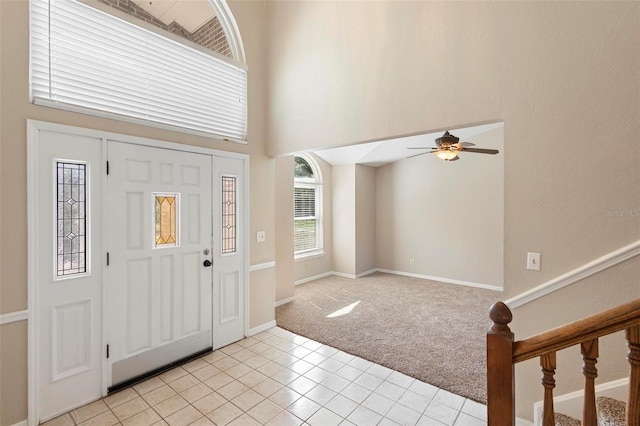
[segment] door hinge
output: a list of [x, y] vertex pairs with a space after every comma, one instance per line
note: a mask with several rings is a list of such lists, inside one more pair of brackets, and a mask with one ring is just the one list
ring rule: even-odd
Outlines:
[[106, 358], [108, 359], [110, 356], [110, 346], [108, 343], [106, 346]]
[[110, 262], [110, 254], [108, 251], [106, 254], [106, 265], [109, 266]]
[[109, 175], [109, 161], [106, 161], [106, 174]]

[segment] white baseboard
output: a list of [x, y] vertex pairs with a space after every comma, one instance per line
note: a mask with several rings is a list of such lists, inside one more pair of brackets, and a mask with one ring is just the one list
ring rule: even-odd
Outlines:
[[[582, 419], [582, 412], [584, 396], [584, 390], [579, 391], [557, 396], [553, 398], [554, 402], [554, 410], [555, 412], [564, 414], [580, 420]], [[629, 378], [622, 379], [595, 385], [596, 397], [604, 396], [620, 400], [626, 401], [629, 387]], [[543, 405], [543, 401], [538, 401], [534, 403], [534, 426], [539, 426], [543, 423], [541, 421]]]
[[294, 285], [298, 285], [306, 283], [315, 280], [329, 276], [333, 274], [332, 272], [327, 272], [313, 276], [301, 279], [294, 282]]
[[28, 426], [28, 420], [25, 419], [25, 420], [18, 422], [12, 425], [13, 426]]
[[356, 275], [352, 274], [350, 274], [339, 272], [333, 271], [329, 274], [336, 276], [346, 278], [353, 279], [357, 278]]
[[401, 271], [390, 270], [381, 268], [375, 268], [356, 275], [333, 271], [305, 278], [294, 282], [294, 285], [299, 285], [332, 275], [345, 278], [354, 279], [366, 276], [376, 272], [380, 272], [397, 275], [405, 276], [442, 282], [451, 284], [460, 285], [498, 291], [502, 291], [504, 289], [499, 286], [464, 281], [445, 278], [419, 274], [410, 273]]
[[295, 296], [288, 298], [277, 301], [276, 300], [275, 307], [276, 307], [289, 303], [295, 300]]
[[369, 275], [378, 271], [378, 270], [379, 269], [375, 268], [358, 274], [357, 273], [356, 278], [358, 278]]
[[249, 329], [247, 333], [247, 337], [249, 337], [260, 333], [276, 326], [277, 325], [275, 320], [271, 320], [273, 321], [268, 322], [256, 327]]
[[515, 426], [533, 426], [533, 424], [531, 421], [524, 419], [520, 418], [516, 418]]
[[378, 268], [375, 271], [397, 275], [406, 276], [416, 278], [425, 279], [447, 283], [452, 284], [461, 285], [485, 289], [498, 291], [502, 291], [504, 289], [500, 286], [478, 283], [465, 281], [433, 276], [405, 272]]

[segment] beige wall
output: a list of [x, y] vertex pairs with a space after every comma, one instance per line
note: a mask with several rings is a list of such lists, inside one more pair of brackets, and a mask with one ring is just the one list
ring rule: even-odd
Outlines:
[[376, 268], [376, 253], [375, 249], [376, 239], [376, 171], [372, 167], [360, 165], [333, 165], [332, 170], [332, 199], [333, 207], [331, 211], [333, 219], [333, 271], [351, 276], [355, 276]]
[[[640, 48], [640, 2], [340, 2], [312, 2], [276, 1], [267, 3], [268, 39], [268, 153], [273, 154], [335, 146], [498, 120], [505, 121], [504, 190], [504, 291], [507, 299], [639, 239], [638, 216], [608, 217], [607, 210], [637, 210], [640, 196]], [[586, 286], [584, 297], [593, 303], [578, 305], [571, 291], [559, 293], [555, 304], [562, 307], [565, 319], [574, 319], [608, 306], [599, 295], [604, 291], [618, 293], [622, 300], [630, 295], [599, 281], [599, 285]], [[556, 314], [538, 309], [516, 309], [517, 322], [537, 325], [540, 317]], [[542, 252], [542, 271], [526, 271], [526, 252]], [[619, 275], [620, 282], [637, 285], [638, 270], [623, 269]], [[531, 415], [531, 401], [520, 399], [519, 415]], [[602, 150], [616, 152], [614, 160]], [[603, 376], [602, 381], [617, 377]]]
[[0, 425], [12, 425], [27, 418], [27, 364], [28, 360], [27, 353], [27, 321], [21, 321], [0, 326]]
[[356, 258], [355, 252], [356, 248], [355, 227], [355, 165], [338, 165], [332, 167], [332, 208], [331, 212], [333, 220], [332, 232], [333, 238], [333, 271], [344, 274], [351, 275], [356, 275]]
[[[640, 273], [640, 255], [618, 265], [561, 290], [550, 297], [535, 301], [514, 311], [514, 321], [511, 327], [517, 339], [522, 339], [537, 333], [542, 329], [547, 330], [570, 322], [591, 312], [597, 312], [615, 307], [626, 302], [640, 298], [640, 284], [638, 280]], [[626, 359], [628, 348], [622, 332], [599, 340], [598, 377], [596, 383], [603, 383], [615, 379], [629, 376], [629, 365]], [[581, 373], [582, 361], [579, 346], [574, 346], [558, 353], [555, 396], [582, 389], [584, 385], [584, 378]], [[516, 401], [542, 401], [543, 391], [539, 384], [540, 376], [539, 360], [535, 359], [517, 367], [516, 372]], [[519, 416], [527, 415], [529, 407], [519, 406]]]
[[249, 328], [256, 328], [264, 325], [270, 323], [275, 320], [275, 312], [274, 305], [276, 298], [276, 290], [275, 279], [276, 271], [273, 267], [250, 272], [250, 278], [249, 311], [250, 313]]
[[376, 228], [376, 169], [368, 166], [355, 165], [355, 227], [355, 274], [359, 275], [377, 268], [376, 259], [376, 243], [377, 239]]
[[[250, 264], [257, 264], [274, 260], [275, 241], [273, 160], [265, 156], [265, 86], [266, 66], [265, 27], [266, 9], [263, 1], [231, 1], [230, 5], [242, 34], [249, 70], [249, 145], [243, 145], [88, 116], [32, 105], [28, 99], [29, 34], [27, 1], [0, 1], [0, 67], [2, 84], [0, 88], [0, 162], [0, 199], [11, 200], [10, 204], [3, 201], [0, 213], [0, 224], [2, 231], [0, 269], [0, 314], [27, 309], [26, 119], [33, 119], [211, 148], [250, 154], [250, 229], [251, 233]], [[26, 419], [26, 321], [16, 324], [1, 325], [0, 332], [2, 336], [0, 390], [0, 424], [9, 425]], [[251, 300], [250, 325], [273, 319], [274, 273], [251, 273], [250, 296]], [[269, 238], [266, 243], [255, 244], [255, 230], [265, 230]]]
[[281, 301], [294, 297], [294, 230], [293, 226], [294, 216], [293, 205], [294, 207], [294, 194], [293, 185], [294, 165], [293, 156], [280, 157], [276, 159], [276, 175], [275, 179], [276, 209], [275, 225], [277, 234], [276, 261], [276, 301]]
[[[503, 150], [503, 129], [499, 128], [464, 140], [481, 147], [498, 149], [500, 153], [494, 156], [478, 154], [461, 154], [460, 159], [454, 162], [445, 162], [432, 155], [424, 155], [397, 162], [378, 168], [377, 179], [377, 256], [379, 268], [487, 285], [502, 287], [503, 281], [504, 201]], [[410, 259], [414, 259], [414, 265], [410, 265]]]
[[[354, 2], [232, 1], [230, 5], [241, 30], [249, 64], [249, 146], [245, 146], [35, 106], [28, 103], [28, 3], [24, 1], [0, 1], [0, 201], [0, 226], [3, 236], [0, 242], [0, 314], [26, 309], [26, 122], [29, 118], [251, 154], [251, 265], [271, 261], [277, 258], [275, 209], [277, 165], [263, 154], [275, 155], [497, 120], [505, 121], [504, 268], [505, 297], [511, 297], [640, 238], [637, 215], [611, 216], [606, 211], [637, 209], [640, 196], [640, 48], [640, 4], [636, 2]], [[576, 284], [562, 291], [554, 302], [541, 301], [515, 310], [517, 336], [543, 329], [549, 321], [574, 319], [638, 295], [637, 280], [640, 267], [634, 260], [590, 279], [575, 292]], [[9, 424], [26, 419], [26, 365], [26, 344], [0, 348], [0, 424]], [[333, 237], [346, 219], [340, 204], [354, 203], [340, 196], [344, 189], [335, 180], [356, 171], [340, 165], [333, 175]], [[251, 292], [266, 295], [275, 275], [259, 271], [251, 274]], [[25, 322], [0, 326], [1, 341], [25, 341]], [[534, 272], [524, 269], [527, 250], [543, 253], [542, 271]], [[334, 270], [354, 274], [356, 269], [340, 265], [342, 249], [356, 251], [334, 241]], [[530, 416], [530, 395], [521, 395], [519, 415]], [[255, 244], [255, 231], [266, 230], [268, 242]], [[600, 380], [616, 379], [619, 372], [606, 370]], [[523, 375], [538, 376], [537, 368], [525, 367]], [[269, 318], [267, 300], [260, 317]]]
[[[294, 265], [294, 278], [295, 282], [327, 273], [332, 271], [332, 247], [333, 243], [332, 226], [332, 166], [315, 155], [314, 158], [321, 171], [323, 187], [322, 191], [323, 195], [323, 219], [323, 250], [324, 254], [307, 258], [296, 259]], [[282, 220], [281, 216], [277, 213], [276, 220]], [[293, 177], [291, 180], [291, 186], [293, 186]]]

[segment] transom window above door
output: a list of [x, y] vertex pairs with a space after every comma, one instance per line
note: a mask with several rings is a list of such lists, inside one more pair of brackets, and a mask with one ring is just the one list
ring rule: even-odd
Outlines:
[[295, 165], [294, 180], [294, 254], [296, 258], [304, 257], [322, 253], [323, 248], [322, 229], [322, 181], [319, 167], [312, 157], [305, 155], [294, 156]]
[[141, 0], [92, 0], [108, 6], [133, 18], [133, 21], [141, 21], [145, 24], [152, 25], [176, 36], [232, 59], [234, 58], [221, 21], [216, 11], [208, 0], [191, 0], [187, 2], [178, 0], [163, 0], [159, 1]]
[[[214, 35], [210, 47], [207, 34], [194, 35], [198, 29], [209, 24], [212, 18], [200, 23], [186, 23], [195, 33], [179, 29], [178, 24], [168, 25], [150, 15], [161, 12], [147, 2], [137, 1], [126, 3], [149, 18], [143, 21], [131, 18], [125, 11], [110, 6], [111, 0], [78, 1], [74, 0], [31, 0], [30, 26], [31, 36], [31, 100], [35, 104], [178, 131], [245, 143], [247, 123], [247, 71], [240, 37], [225, 37], [228, 42], [222, 54], [211, 50], [216, 44]], [[235, 26], [230, 13], [225, 17], [220, 13], [217, 31]], [[224, 0], [212, 1], [209, 7], [214, 4], [225, 5]], [[177, 37], [174, 32], [180, 32], [185, 37]], [[156, 2], [166, 5], [172, 2]], [[146, 10], [137, 4], [145, 4]]]

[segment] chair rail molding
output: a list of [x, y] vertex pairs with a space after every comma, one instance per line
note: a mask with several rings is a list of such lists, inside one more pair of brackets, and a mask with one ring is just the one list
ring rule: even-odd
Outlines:
[[249, 268], [249, 272], [253, 272], [261, 270], [273, 268], [277, 265], [275, 261], [270, 261], [268, 262], [252, 265]]
[[524, 305], [577, 282], [632, 258], [640, 254], [640, 239], [628, 245], [609, 253], [544, 283], [526, 291], [503, 302], [512, 309]]
[[0, 325], [2, 325], [20, 321], [27, 320], [28, 318], [28, 310], [20, 310], [22, 311], [17, 311], [4, 314], [0, 314]]

